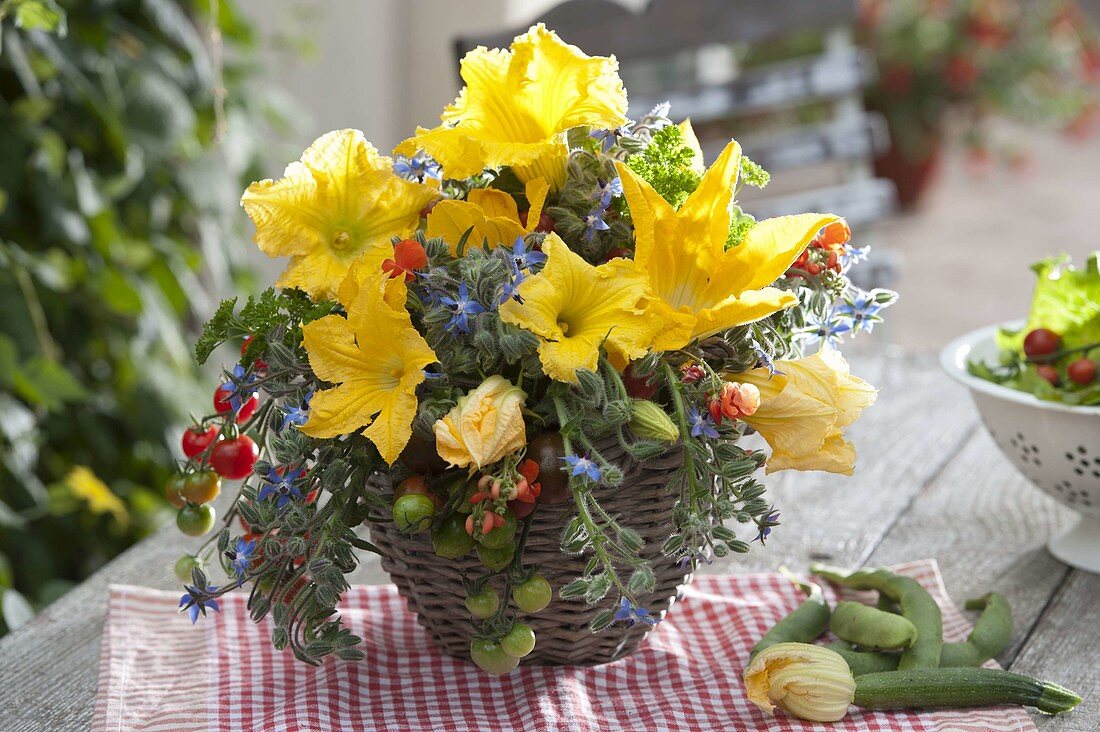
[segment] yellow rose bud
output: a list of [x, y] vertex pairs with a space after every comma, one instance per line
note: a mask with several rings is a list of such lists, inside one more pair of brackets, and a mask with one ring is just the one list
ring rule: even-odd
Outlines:
[[631, 418], [629, 424], [631, 430], [637, 437], [659, 440], [672, 443], [677, 441], [680, 436], [679, 431], [669, 416], [656, 404], [648, 400], [634, 399], [631, 403]]
[[750, 701], [769, 714], [774, 714], [775, 705], [799, 719], [820, 722], [834, 722], [843, 718], [854, 698], [856, 685], [847, 663], [839, 654], [825, 647], [802, 643], [787, 642], [770, 646], [758, 654], [744, 671], [744, 680]]
[[495, 375], [489, 377], [477, 388], [458, 400], [457, 404], [442, 418], [435, 422], [434, 429], [438, 454], [452, 466], [480, 468], [493, 463], [523, 447], [526, 443], [525, 425], [522, 412], [526, 395], [523, 391], [501, 376]]

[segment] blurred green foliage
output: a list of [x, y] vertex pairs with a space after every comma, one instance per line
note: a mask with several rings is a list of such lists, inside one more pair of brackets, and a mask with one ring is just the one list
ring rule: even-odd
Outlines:
[[[172, 449], [186, 415], [184, 406], [209, 398], [210, 384], [201, 387], [188, 344], [221, 295], [254, 286], [232, 253], [245, 251], [237, 200], [245, 182], [259, 172], [258, 155], [278, 118], [275, 101], [258, 86], [253, 33], [229, 0], [69, 0], [62, 13], [53, 0], [0, 0], [0, 415], [0, 634], [156, 527], [166, 514], [160, 489], [173, 467]], [[215, 12], [226, 63], [220, 69], [211, 50], [211, 12]], [[215, 89], [224, 89], [224, 110], [216, 110]]]

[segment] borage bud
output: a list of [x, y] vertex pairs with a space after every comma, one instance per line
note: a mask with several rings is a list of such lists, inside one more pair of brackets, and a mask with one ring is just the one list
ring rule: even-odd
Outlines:
[[743, 675], [749, 700], [766, 713], [773, 714], [776, 705], [796, 718], [820, 722], [834, 722], [843, 718], [854, 698], [856, 685], [855, 680], [844, 658], [828, 648], [811, 644], [788, 642], [771, 646], [760, 652], [750, 663]]
[[676, 442], [680, 436], [679, 431], [671, 419], [660, 406], [650, 401], [635, 399], [632, 403], [632, 409], [629, 425], [632, 432], [638, 437], [659, 440], [671, 443]]

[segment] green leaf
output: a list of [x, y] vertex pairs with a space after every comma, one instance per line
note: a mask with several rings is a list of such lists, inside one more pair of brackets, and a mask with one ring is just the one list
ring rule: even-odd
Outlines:
[[65, 12], [52, 0], [15, 0], [14, 17], [16, 27], [26, 30], [41, 30], [51, 32], [55, 31], [63, 38], [67, 32]]
[[100, 285], [100, 292], [103, 302], [112, 310], [120, 315], [129, 317], [141, 314], [143, 307], [143, 301], [139, 292], [122, 273], [114, 269], [110, 269], [105, 272]]
[[33, 608], [23, 595], [13, 589], [4, 589], [0, 595], [0, 613], [9, 630], [14, 630], [33, 618], [35, 613]]
[[25, 363], [23, 368], [14, 375], [13, 386], [16, 392], [27, 401], [51, 411], [59, 410], [65, 403], [81, 401], [88, 397], [88, 392], [64, 367], [53, 361], [41, 356], [35, 356]]
[[1012, 335], [1002, 333], [997, 339], [1002, 348], [1018, 352], [1022, 347], [1022, 341], [1027, 332], [1035, 328], [1048, 328], [1061, 336], [1063, 347], [1069, 349], [1100, 342], [1100, 269], [1098, 265], [1099, 252], [1093, 252], [1083, 269], [1072, 268], [1066, 255], [1041, 261], [1032, 266], [1038, 277], [1026, 327]]

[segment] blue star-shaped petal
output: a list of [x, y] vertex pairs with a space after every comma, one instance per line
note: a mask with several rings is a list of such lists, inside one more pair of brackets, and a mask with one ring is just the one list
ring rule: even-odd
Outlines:
[[250, 370], [239, 363], [234, 366], [228, 381], [220, 386], [218, 390], [221, 395], [221, 400], [228, 403], [233, 413], [238, 412], [241, 408], [257, 392], [252, 386], [258, 377]]
[[441, 180], [442, 176], [441, 166], [421, 151], [411, 157], [399, 154], [395, 156], [392, 168], [395, 174], [407, 180], [421, 183], [428, 179]]
[[852, 266], [867, 259], [870, 247], [866, 246], [862, 247], [857, 247], [850, 244], [844, 244], [839, 260], [843, 271], [847, 271]]
[[586, 242], [590, 242], [594, 239], [596, 232], [609, 230], [611, 228], [604, 220], [607, 210], [605, 206], [599, 206], [591, 211], [585, 218], [585, 231], [583, 237]]
[[236, 542], [234, 548], [225, 552], [231, 567], [236, 573], [239, 588], [243, 583], [247, 570], [255, 550], [257, 542], [254, 540], [247, 541], [240, 537]]
[[215, 586], [207, 586], [201, 590], [193, 585], [185, 585], [186, 594], [181, 597], [179, 605], [180, 611], [187, 611], [192, 623], [196, 623], [200, 613], [205, 617], [208, 609], [221, 613], [217, 600], [211, 597], [219, 588]]
[[470, 333], [468, 317], [485, 312], [485, 308], [470, 296], [466, 283], [460, 283], [457, 299], [442, 295], [439, 299], [441, 304], [453, 310], [454, 314], [445, 327], [448, 332], [458, 331], [464, 333]]
[[832, 349], [838, 347], [841, 341], [841, 336], [851, 330], [851, 326], [837, 319], [834, 312], [830, 311], [821, 315], [811, 317], [802, 332], [810, 337], [812, 343], [820, 343], [823, 349]]
[[527, 250], [525, 241], [522, 236], [516, 238], [511, 254], [515, 267], [521, 270], [527, 270], [545, 263], [547, 259], [547, 255], [541, 251], [533, 250]]
[[609, 207], [612, 199], [623, 195], [623, 188], [621, 178], [617, 176], [608, 181], [599, 181], [593, 196], [600, 202], [601, 207], [605, 209]]
[[705, 412], [701, 412], [694, 406], [690, 406], [688, 412], [688, 422], [691, 429], [691, 433], [693, 437], [704, 437], [715, 439], [720, 436], [709, 414]]
[[617, 621], [626, 621], [628, 626], [632, 626], [639, 622], [654, 626], [660, 620], [644, 608], [634, 606], [632, 602], [626, 597], [622, 597], [619, 608], [616, 612], [614, 618]]
[[773, 527], [779, 524], [778, 519], [779, 515], [779, 511], [771, 511], [762, 518], [757, 520], [758, 533], [753, 540], [758, 541], [764, 546], [766, 539], [770, 536]]
[[854, 334], [861, 331], [871, 333], [875, 323], [882, 320], [878, 315], [882, 308], [870, 293], [860, 292], [854, 297], [846, 300], [837, 310], [837, 317], [851, 321], [851, 329]]
[[280, 433], [284, 431], [291, 425], [298, 426], [305, 424], [309, 416], [309, 406], [313, 395], [313, 391], [309, 391], [305, 396], [300, 406], [296, 406], [284, 408], [284, 418], [279, 429]]
[[602, 477], [602, 472], [598, 465], [593, 461], [585, 457], [574, 455], [567, 455], [561, 459], [571, 467], [570, 476], [584, 476], [594, 483], [600, 481]]
[[293, 498], [301, 499], [303, 496], [297, 484], [306, 472], [300, 468], [287, 472], [285, 467], [280, 468], [272, 467], [264, 479], [264, 483], [257, 496], [257, 500], [265, 500], [270, 497], [276, 497], [276, 508], [282, 508]]

